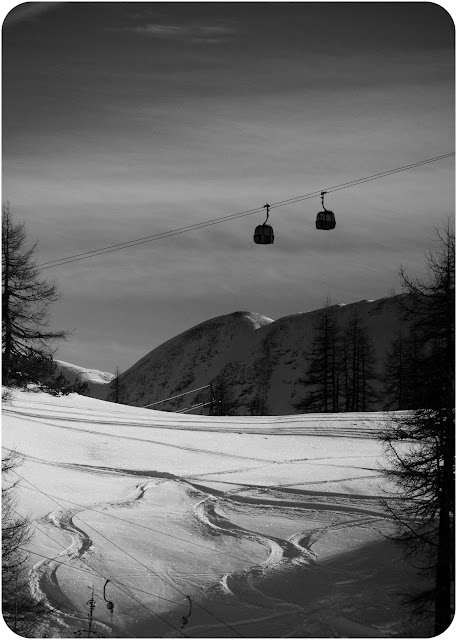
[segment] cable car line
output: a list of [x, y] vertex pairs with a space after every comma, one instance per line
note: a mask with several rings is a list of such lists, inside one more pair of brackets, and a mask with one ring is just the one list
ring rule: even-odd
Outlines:
[[154, 240], [173, 236], [220, 223], [241, 217], [247, 216], [259, 211], [262, 207], [257, 208], [244, 211], [214, 219], [194, 224], [168, 231], [121, 243], [75, 255], [65, 258], [57, 259], [37, 265], [37, 268], [44, 269], [59, 265], [77, 261], [126, 248], [150, 242]]
[[[118, 580], [108, 579], [102, 574], [84, 560], [77, 558], [77, 560], [89, 568], [91, 571], [72, 565], [48, 556], [43, 555], [29, 549], [23, 549], [23, 550], [34, 554], [54, 562], [68, 567], [73, 569], [87, 573], [95, 577], [99, 577], [110, 582], [116, 586], [120, 585], [128, 589], [132, 589], [178, 606], [182, 606], [181, 603], [166, 598], [157, 594], [140, 589], [132, 585], [128, 585]], [[54, 538], [47, 532], [42, 529], [35, 523], [13, 509], [14, 512], [21, 518], [37, 529], [41, 533], [47, 537], [59, 546], [65, 551], [68, 549], [60, 542]]]
[[[266, 206], [251, 209], [194, 224], [128, 241], [58, 259], [53, 260], [38, 264], [37, 268], [42, 270], [78, 261], [146, 243], [214, 225], [251, 215], [260, 211]], [[334, 192], [388, 176], [435, 162], [439, 160], [455, 156], [455, 151], [444, 154], [406, 165], [367, 176], [351, 180], [325, 189], [327, 193]], [[268, 207], [272, 209], [306, 200], [321, 195], [322, 189], [274, 203]]]
[[[183, 596], [187, 598], [186, 594], [173, 584], [158, 574], [150, 567], [149, 567], [133, 556], [106, 536], [74, 514], [71, 516], [81, 521], [85, 526], [90, 528], [98, 535], [102, 537], [137, 563], [151, 573], [174, 589]], [[40, 493], [44, 495], [63, 509], [71, 513], [68, 509], [48, 494], [34, 485], [33, 483], [14, 470], [13, 472], [19, 477], [36, 489]], [[241, 633], [197, 602], [194, 601], [197, 606], [225, 626], [241, 637], [244, 637]], [[166, 621], [157, 614], [151, 611], [155, 615], [181, 633], [181, 635], [185, 635], [184, 633]], [[93, 510], [88, 507], [85, 508], [88, 510]], [[137, 599], [129, 594], [128, 594], [134, 599]]]
[[[112, 602], [107, 600], [105, 596], [106, 583], [110, 582], [123, 593], [137, 602], [142, 607], [164, 622], [176, 631], [180, 630], [151, 609], [132, 594], [121, 588], [122, 586], [128, 589], [132, 589], [178, 606], [184, 606], [177, 602], [138, 588], [134, 586], [123, 583], [117, 580], [112, 580], [108, 579], [85, 561], [80, 558], [78, 560], [92, 571], [89, 571], [66, 563], [23, 547], [18, 547], [26, 552], [54, 562], [57, 564], [66, 566], [72, 569], [81, 571], [93, 576], [105, 579], [104, 594], [104, 600], [108, 603], [107, 607], [111, 615], [111, 625], [113, 628], [113, 610], [114, 606]], [[63, 544], [53, 538], [50, 534], [43, 530], [35, 523], [13, 509], [14, 512], [33, 526], [67, 552], [68, 549]], [[179, 632], [186, 638], [186, 634]]]
[[167, 401], [173, 399], [201, 390], [207, 388], [211, 386], [211, 384], [209, 384], [204, 386], [184, 392], [180, 394], [161, 400], [152, 403], [147, 405], [144, 405], [143, 408], [148, 408], [153, 406]]
[[122, 592], [134, 600], [142, 607], [148, 611], [161, 620], [176, 631], [178, 631], [183, 637], [189, 637], [175, 626], [160, 615], [155, 612], [149, 607], [140, 601], [137, 597], [121, 588], [114, 582], [112, 583]]
[[43, 554], [21, 546], [18, 546], [18, 548], [27, 553], [32, 554], [47, 560], [53, 561], [60, 565], [65, 566], [74, 570], [86, 573], [94, 577], [101, 577], [93, 571], [90, 571], [86, 569], [72, 565]]
[[[110, 582], [126, 595], [137, 602], [141, 607], [148, 611], [171, 627], [175, 630], [180, 632], [184, 637], [188, 637], [172, 624], [151, 609], [132, 594], [128, 593], [125, 589], [122, 589], [120, 585], [130, 589], [144, 593], [179, 606], [183, 606], [182, 604], [137, 588], [133, 586], [124, 584], [120, 582], [110, 580]], [[105, 578], [95, 570], [91, 571], [63, 562], [51, 557], [24, 547], [19, 546], [18, 549], [30, 554], [52, 561], [60, 565], [65, 566], [74, 570], [86, 573], [92, 576]], [[81, 558], [80, 562], [86, 564]]]
[[[92, 571], [64, 562], [25, 547], [19, 546], [18, 548], [27, 553], [43, 558], [74, 570], [86, 573], [94, 577], [99, 577], [106, 580], [105, 576], [97, 572], [97, 570], [93, 568], [82, 560], [78, 559], [81, 562], [92, 569]], [[184, 606], [183, 604], [163, 597], [158, 595], [141, 589], [135, 586], [126, 584], [117, 580], [107, 580], [118, 588], [124, 593], [133, 599], [133, 596], [120, 588], [120, 586], [126, 587], [127, 589], [131, 589], [170, 603], [179, 606]], [[40, 530], [40, 531], [46, 535], [44, 531]], [[146, 605], [142, 605], [146, 607]]]
[[[93, 530], [98, 534], [135, 561], [141, 566], [174, 589], [186, 598], [188, 597], [174, 585], [155, 572], [152, 568], [147, 566], [126, 551], [103, 534], [77, 516], [73, 514], [71, 515], [79, 520], [86, 526]], [[198, 607], [204, 611], [241, 637], [244, 637], [239, 632], [210, 611], [195, 601], [195, 603]], [[24, 478], [16, 471], [12, 472], [33, 486], [40, 493], [44, 495], [59, 506], [66, 511], [70, 511], [69, 510], [48, 494], [37, 487], [31, 482], [25, 478]], [[114, 582], [113, 582], [121, 591], [138, 602], [142, 606], [144, 607], [167, 624], [175, 629], [179, 631], [178, 629], [168, 622], [158, 614], [154, 612], [132, 595], [122, 589]], [[174, 604], [180, 604], [173, 601], [168, 601]], [[88, 566], [84, 561], [80, 559], [80, 561]], [[180, 631], [181, 635], [187, 635]], [[105, 578], [100, 573], [99, 576]], [[127, 587], [131, 589], [136, 587]], [[156, 594], [148, 594], [152, 596]], [[89, 507], [87, 510], [91, 510]]]
[[[249, 564], [253, 566], [257, 564], [256, 562], [211, 547], [183, 538], [173, 535], [168, 532], [164, 532], [145, 525], [116, 516], [107, 512], [98, 510], [64, 498], [45, 493], [45, 495], [51, 499], [55, 498], [76, 506], [83, 507], [85, 510], [95, 512], [93, 513], [101, 514], [124, 523], [127, 523], [140, 528], [181, 541], [193, 546], [199, 547], [208, 551], [229, 557]], [[29, 487], [22, 485], [22, 488], [32, 491], [43, 493], [40, 489], [33, 487]], [[26, 478], [20, 477], [27, 482], [29, 482]], [[13, 472], [19, 475], [16, 471]]]
[[[450, 152], [445, 154], [399, 167], [395, 169], [388, 170], [374, 174], [361, 178], [356, 179], [330, 187], [324, 188], [327, 193], [341, 190], [353, 186], [378, 179], [434, 162], [443, 159], [455, 156], [455, 152]], [[271, 209], [311, 198], [319, 195], [323, 192], [319, 190], [311, 193], [281, 201], [271, 205]]]
[[184, 413], [189, 411], [194, 410], [198, 408], [202, 408], [212, 404], [213, 402], [212, 400], [204, 403], [203, 402], [192, 406], [189, 408], [184, 409], [173, 412], [175, 413]]

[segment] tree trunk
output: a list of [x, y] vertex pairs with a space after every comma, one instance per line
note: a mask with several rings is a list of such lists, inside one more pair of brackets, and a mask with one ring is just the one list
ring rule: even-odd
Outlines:
[[439, 534], [437, 558], [435, 593], [435, 635], [440, 634], [451, 625], [452, 617], [451, 611], [452, 605], [452, 595], [451, 588], [453, 576], [453, 570], [452, 563], [449, 561], [454, 547], [454, 537], [452, 531], [452, 525], [450, 517], [450, 513], [452, 506], [452, 490], [453, 482], [452, 473], [448, 472], [452, 470], [453, 454], [453, 450], [448, 444], [445, 448], [443, 472], [443, 486], [441, 496], [441, 504], [439, 516]]
[[10, 305], [9, 301], [10, 295], [10, 267], [9, 244], [9, 224], [7, 224], [5, 230], [5, 236], [3, 239], [3, 251], [4, 263], [3, 267], [4, 273], [3, 272], [4, 283], [2, 295], [2, 309], [4, 328], [4, 343], [2, 367], [2, 384], [8, 386], [10, 377], [11, 359], [11, 326]]

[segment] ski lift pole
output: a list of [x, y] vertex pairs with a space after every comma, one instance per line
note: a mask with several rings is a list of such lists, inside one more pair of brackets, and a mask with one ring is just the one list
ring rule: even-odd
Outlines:
[[15, 605], [14, 624], [13, 629], [16, 634], [17, 632], [17, 628], [18, 608], [18, 573], [16, 570], [15, 581]]
[[214, 412], [214, 401], [213, 384], [210, 384], [210, 402], [209, 415], [212, 416], [213, 416]]
[[107, 579], [104, 586], [103, 595], [105, 602], [107, 602], [107, 609], [109, 610], [111, 619], [111, 629], [112, 633], [114, 633], [113, 626], [113, 612], [114, 606], [113, 602], [108, 600], [106, 597], [106, 587], [108, 583], [111, 581]]
[[188, 599], [189, 603], [189, 613], [185, 616], [182, 617], [182, 620], [181, 629], [188, 623], [188, 619], [190, 616], [192, 612], [192, 604], [191, 597], [189, 596], [184, 596]]
[[94, 588], [92, 585], [92, 595], [90, 599], [86, 604], [90, 605], [89, 606], [89, 622], [88, 633], [87, 637], [89, 638], [91, 634], [92, 621], [94, 608], [96, 606], [94, 598]]

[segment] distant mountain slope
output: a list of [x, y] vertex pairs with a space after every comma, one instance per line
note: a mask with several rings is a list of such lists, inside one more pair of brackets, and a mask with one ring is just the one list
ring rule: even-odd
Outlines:
[[[236, 395], [240, 414], [249, 413], [249, 407], [253, 397], [257, 396], [263, 404], [268, 414], [283, 415], [298, 413], [294, 406], [307, 392], [300, 380], [307, 370], [307, 360], [306, 353], [314, 334], [313, 327], [321, 310], [287, 316], [279, 319], [258, 331], [250, 348], [244, 355], [243, 360], [234, 366], [228, 365], [221, 371], [221, 375]], [[343, 329], [348, 323], [352, 315], [356, 312], [367, 327], [376, 353], [376, 369], [381, 372], [386, 352], [399, 328], [397, 296], [373, 301], [366, 300], [346, 305], [335, 305], [338, 322]], [[381, 409], [381, 404], [374, 404], [372, 408]]]
[[[122, 403], [143, 406], [222, 379], [237, 403], [237, 415], [250, 415], [253, 401], [261, 401], [267, 414], [284, 415], [297, 413], [294, 404], [306, 393], [300, 381], [307, 368], [306, 351], [313, 336], [313, 327], [320, 310], [286, 316], [275, 321], [260, 315], [247, 312], [237, 312], [206, 321], [168, 341], [146, 355], [121, 376], [123, 390]], [[402, 295], [372, 301], [366, 300], [346, 305], [334, 305], [340, 325], [345, 326], [354, 312], [358, 312], [360, 318], [368, 327], [376, 353], [377, 368], [381, 371], [386, 351], [399, 328], [398, 300]], [[189, 395], [160, 405], [154, 408], [175, 411], [189, 407], [198, 400], [208, 400], [208, 392], [203, 392], [198, 396]], [[381, 408], [379, 404], [372, 408]]]
[[92, 369], [88, 369], [59, 360], [53, 360], [57, 366], [56, 374], [62, 373], [69, 382], [74, 383], [78, 378], [82, 383], [87, 382], [90, 396], [96, 398], [104, 400], [109, 392], [108, 386], [115, 376], [114, 374]]
[[[121, 376], [123, 389], [122, 402], [142, 406], [207, 384], [218, 375], [223, 368], [237, 356], [241, 357], [244, 351], [251, 343], [253, 334], [262, 327], [268, 326], [273, 320], [259, 314], [240, 311], [208, 320], [167, 341], [146, 355]], [[163, 406], [168, 409], [178, 409], [182, 406], [188, 406], [188, 402], [183, 398]]]

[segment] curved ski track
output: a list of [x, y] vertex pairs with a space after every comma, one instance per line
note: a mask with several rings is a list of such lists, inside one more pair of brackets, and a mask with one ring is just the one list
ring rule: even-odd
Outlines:
[[[262, 592], [262, 578], [293, 566], [301, 565], [305, 571], [307, 566], [311, 568], [318, 564], [318, 559], [312, 547], [321, 537], [331, 531], [356, 527], [373, 527], [376, 522], [389, 518], [387, 514], [369, 507], [371, 503], [377, 503], [377, 498], [365, 496], [348, 496], [341, 494], [320, 494], [320, 501], [310, 502], [283, 500], [279, 501], [272, 496], [268, 498], [239, 496], [235, 494], [249, 488], [245, 485], [229, 493], [210, 489], [210, 495], [206, 495], [208, 490], [203, 486], [187, 479], [190, 485], [204, 496], [194, 507], [194, 519], [209, 532], [255, 541], [268, 549], [268, 556], [264, 561], [235, 572], [222, 575], [218, 583], [208, 589], [208, 595], [211, 599], [219, 597], [240, 601], [249, 618], [237, 622], [234, 626], [242, 626], [279, 619], [286, 616], [298, 630], [305, 612], [314, 608], [300, 606]], [[233, 522], [221, 512], [233, 503], [244, 503], [264, 509], [267, 508], [273, 519], [275, 510], [282, 513], [299, 510], [313, 511], [313, 518], [324, 509], [356, 517], [333, 523], [329, 523], [304, 532], [298, 531], [285, 539], [241, 527]], [[204, 629], [206, 638], [210, 629], [217, 630], [219, 625], [200, 625], [190, 627], [193, 636]], [[275, 494], [282, 493], [278, 487], [249, 487], [253, 491], [260, 491]], [[300, 491], [300, 499], [308, 492]]]
[[[250, 611], [248, 618], [235, 623], [241, 627], [260, 621], [273, 620], [286, 615], [292, 618], [297, 629], [303, 616], [304, 608], [262, 592], [262, 578], [293, 566], [311, 567], [319, 560], [311, 547], [330, 530], [372, 525], [389, 517], [382, 509], [377, 498], [372, 496], [313, 491], [282, 486], [261, 486], [228, 482], [227, 477], [234, 469], [206, 474], [212, 476], [226, 476], [219, 484], [226, 483], [232, 488], [228, 491], [214, 489], [213, 484], [218, 481], [211, 479], [211, 487], [205, 486], [204, 473], [180, 477], [153, 471], [141, 471], [44, 460], [28, 455], [23, 456], [40, 464], [49, 464], [92, 473], [121, 474], [142, 477], [146, 480], [136, 485], [132, 494], [122, 500], [101, 502], [86, 507], [76, 506], [52, 511], [39, 521], [44, 525], [55, 527], [70, 537], [69, 545], [51, 560], [42, 560], [35, 564], [30, 573], [30, 581], [34, 594], [42, 597], [60, 618], [61, 623], [87, 620], [87, 615], [78, 613], [60, 588], [57, 576], [58, 563], [65, 555], [70, 560], [81, 560], [93, 547], [92, 539], [73, 519], [86, 510], [132, 503], [142, 498], [148, 489], [156, 484], [151, 478], [183, 483], [191, 492], [201, 495], [191, 514], [195, 524], [210, 533], [250, 540], [266, 548], [268, 553], [265, 560], [234, 572], [222, 575], [218, 583], [206, 589], [208, 597], [219, 593], [222, 597], [242, 602], [245, 609]], [[373, 438], [378, 434], [380, 420], [363, 415], [364, 430], [355, 424], [352, 416], [338, 415], [338, 421], [345, 423], [346, 427], [335, 428], [329, 416], [297, 417], [282, 417], [267, 418], [258, 426], [253, 426], [247, 420], [229, 424], [221, 419], [212, 425], [207, 421], [200, 426], [186, 420], [172, 426], [164, 419], [161, 425], [156, 413], [147, 425], [135, 418], [129, 421], [84, 418], [58, 414], [47, 408], [48, 413], [6, 409], [6, 413], [27, 421], [41, 422], [48, 419], [44, 424], [56, 428], [82, 432], [86, 434], [132, 440], [235, 459], [260, 462], [262, 466], [288, 464], [308, 460], [303, 458], [279, 461], [167, 443], [149, 439], [59, 424], [54, 422], [84, 422], [116, 427], [199, 430], [252, 433], [266, 435], [320, 435]], [[324, 514], [322, 525], [311, 530], [297, 531], [285, 539], [237, 525], [223, 512], [244, 505], [255, 511], [268, 509], [272, 517], [286, 513], [302, 516], [307, 511], [315, 521], [317, 514]], [[206, 632], [221, 625], [204, 623], [193, 625], [190, 618], [186, 633], [193, 635], [204, 628]], [[334, 522], [324, 522], [330, 511], [336, 514]], [[308, 459], [311, 464], [317, 462], [320, 458]], [[249, 467], [235, 470], [246, 471]], [[288, 427], [281, 426], [287, 421]]]
[[[222, 575], [218, 583], [208, 588], [208, 596], [219, 591], [221, 596], [239, 601], [250, 611], [249, 620], [240, 621], [241, 626], [263, 621], [278, 619], [285, 615], [299, 623], [304, 611], [299, 606], [267, 595], [261, 591], [261, 578], [269, 573], [282, 570], [290, 566], [315, 564], [317, 558], [312, 547], [321, 536], [332, 530], [360, 526], [373, 526], [376, 521], [389, 518], [387, 514], [373, 508], [377, 501], [376, 497], [326, 493], [301, 490], [297, 492], [279, 487], [264, 487], [244, 485], [226, 492], [210, 488], [190, 477], [176, 477], [153, 472], [140, 472], [92, 467], [88, 469], [83, 465], [70, 465], [75, 468], [86, 471], [143, 476], [151, 480], [137, 484], [132, 494], [123, 500], [102, 502], [85, 507], [73, 507], [52, 511], [39, 522], [66, 532], [70, 537], [70, 544], [53, 559], [40, 561], [32, 569], [30, 579], [35, 594], [42, 597], [60, 618], [61, 624], [68, 620], [85, 622], [87, 616], [74, 612], [72, 604], [60, 589], [57, 576], [58, 562], [64, 556], [79, 561], [92, 547], [92, 540], [82, 527], [75, 525], [73, 518], [85, 510], [130, 504], [141, 499], [146, 491], [157, 484], [151, 478], [182, 483], [202, 497], [194, 506], [192, 516], [197, 523], [207, 531], [257, 542], [269, 551], [264, 561], [241, 570]], [[326, 525], [302, 532], [298, 531], [285, 539], [241, 527], [220, 512], [232, 504], [237, 505], [248, 504], [250, 508], [269, 509], [273, 518], [275, 511], [311, 512], [313, 520], [321, 511], [331, 511], [354, 516], [351, 520]], [[205, 635], [219, 625], [205, 624], [190, 625], [186, 629], [194, 635], [205, 628]], [[239, 495], [245, 491], [251, 491], [251, 496]], [[63, 463], [51, 463], [59, 466]]]
[[[73, 520], [79, 514], [87, 510], [107, 507], [128, 505], [137, 501], [142, 498], [150, 482], [137, 484], [131, 495], [120, 500], [99, 502], [90, 506], [72, 506], [51, 511], [37, 521], [39, 525], [51, 526], [69, 535], [70, 544], [52, 559], [43, 559], [36, 563], [30, 571], [29, 580], [32, 592], [37, 599], [43, 601], [49, 609], [57, 615], [62, 626], [68, 627], [70, 621], [79, 621], [83, 624], [87, 623], [87, 614], [75, 613], [75, 607], [61, 589], [56, 575], [62, 560], [65, 556], [70, 560], [81, 560], [93, 547], [93, 542], [89, 535], [81, 527], [76, 525]], [[94, 627], [100, 627], [104, 631], [112, 631], [106, 624], [98, 620], [93, 620]], [[86, 570], [91, 570], [87, 563], [82, 566]], [[95, 575], [97, 570], [93, 569]]]

